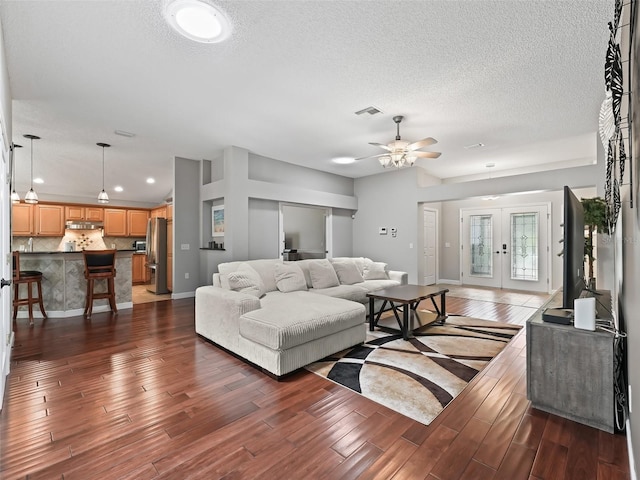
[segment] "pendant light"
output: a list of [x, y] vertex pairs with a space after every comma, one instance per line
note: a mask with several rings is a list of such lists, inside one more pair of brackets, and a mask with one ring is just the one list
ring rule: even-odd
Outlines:
[[104, 188], [104, 151], [105, 147], [110, 147], [110, 145], [105, 143], [97, 143], [98, 146], [102, 147], [102, 189], [98, 196], [98, 202], [104, 204], [109, 203], [109, 198]]
[[11, 175], [12, 173], [12, 186], [11, 201], [15, 204], [20, 203], [20, 197], [18, 193], [16, 192], [15, 187], [15, 150], [18, 148], [22, 148], [22, 146], [18, 144], [14, 144], [13, 146], [12, 155], [13, 155], [12, 170]]
[[38, 204], [38, 197], [36, 193], [33, 189], [33, 140], [37, 140], [41, 138], [34, 135], [29, 134], [25, 134], [24, 137], [30, 140], [31, 146], [30, 145], [31, 150], [30, 177], [31, 185], [30, 189], [25, 196], [25, 202], [31, 204]]

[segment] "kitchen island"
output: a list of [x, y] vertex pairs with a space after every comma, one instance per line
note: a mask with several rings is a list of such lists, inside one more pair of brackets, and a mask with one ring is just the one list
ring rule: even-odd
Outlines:
[[[70, 252], [53, 251], [41, 252], [20, 252], [20, 270], [37, 270], [43, 272], [42, 289], [42, 295], [47, 317], [56, 318], [82, 315], [84, 311], [86, 294], [86, 281], [84, 277], [84, 263], [82, 251]], [[133, 250], [119, 250], [116, 255], [116, 275], [115, 280], [116, 302], [118, 310], [132, 308], [132, 258]], [[93, 309], [94, 313], [110, 311], [108, 300], [96, 300]], [[28, 318], [26, 307], [22, 307], [18, 312], [18, 318]], [[42, 317], [37, 308], [34, 312], [34, 318]]]

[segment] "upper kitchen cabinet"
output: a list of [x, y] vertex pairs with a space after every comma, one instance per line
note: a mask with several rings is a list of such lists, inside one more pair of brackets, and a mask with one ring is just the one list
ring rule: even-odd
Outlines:
[[75, 205], [67, 205], [65, 208], [65, 218], [68, 222], [69, 220], [86, 221], [104, 221], [104, 209], [101, 207], [86, 207]]
[[173, 206], [172, 204], [168, 204], [166, 207], [166, 217], [168, 220], [172, 220], [173, 218]]
[[65, 232], [64, 210], [64, 206], [58, 205], [37, 204], [34, 206], [35, 224], [35, 234], [41, 236], [63, 236]]
[[11, 218], [12, 235], [17, 236], [29, 236], [34, 235], [35, 231], [34, 226], [34, 212], [33, 205], [24, 203], [12, 204], [12, 220]]
[[145, 210], [127, 210], [128, 231], [128, 235], [138, 237], [146, 237], [148, 220], [149, 218], [149, 211]]
[[157, 207], [152, 209], [150, 213], [150, 217], [153, 218], [167, 218], [167, 210], [166, 206], [161, 206], [163, 207]]
[[104, 211], [104, 236], [128, 236], [127, 221], [127, 210], [123, 209], [105, 208]]

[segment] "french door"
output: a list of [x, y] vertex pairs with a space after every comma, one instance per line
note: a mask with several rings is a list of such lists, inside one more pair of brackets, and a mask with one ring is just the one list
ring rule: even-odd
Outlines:
[[548, 292], [550, 283], [549, 231], [549, 204], [487, 209], [461, 209], [461, 284], [544, 292]]

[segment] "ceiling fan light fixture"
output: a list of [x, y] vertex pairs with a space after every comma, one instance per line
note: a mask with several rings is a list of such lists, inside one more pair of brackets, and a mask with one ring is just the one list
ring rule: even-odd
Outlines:
[[165, 18], [171, 27], [175, 29], [178, 33], [191, 40], [202, 43], [218, 43], [227, 39], [231, 33], [231, 25], [225, 14], [218, 8], [206, 2], [197, 0], [175, 0], [168, 4], [165, 10]]
[[409, 142], [402, 140], [400, 135], [399, 126], [404, 117], [402, 116], [394, 116], [393, 120], [396, 124], [397, 131], [395, 139], [387, 144], [370, 142], [371, 145], [384, 149], [387, 153], [359, 158], [358, 160], [369, 158], [378, 158], [379, 162], [383, 168], [390, 166], [401, 168], [407, 166], [412, 167], [418, 158], [439, 158], [440, 152], [428, 152], [419, 149], [438, 143], [435, 139], [428, 137], [415, 142]]

